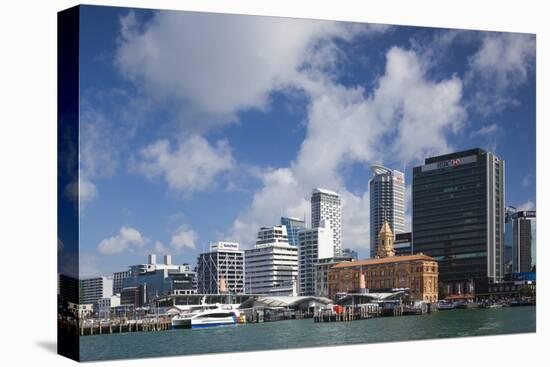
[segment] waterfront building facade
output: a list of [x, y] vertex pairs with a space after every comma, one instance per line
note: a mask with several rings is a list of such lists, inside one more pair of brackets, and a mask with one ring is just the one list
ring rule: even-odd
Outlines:
[[341, 199], [339, 194], [333, 191], [319, 188], [313, 189], [311, 200], [311, 228], [318, 228], [323, 220], [328, 224], [332, 232], [333, 240], [334, 254], [338, 255], [342, 255], [342, 240], [341, 236], [342, 232], [341, 203]]
[[147, 300], [151, 300], [157, 297], [167, 295], [172, 295], [197, 294], [197, 273], [190, 270], [188, 264], [184, 264], [175, 269], [156, 269], [128, 279], [125, 283], [126, 287], [145, 285], [147, 290], [146, 296]]
[[125, 270], [127, 271], [122, 271], [113, 273], [113, 294], [120, 294], [124, 286], [124, 279], [130, 278], [131, 275], [130, 270]]
[[298, 218], [290, 217], [281, 217], [281, 225], [285, 226], [287, 231], [288, 239], [288, 243], [293, 246], [298, 246], [298, 232], [301, 230], [306, 228], [306, 224], [304, 220]]
[[147, 287], [146, 283], [141, 285], [137, 286], [124, 287], [121, 292], [120, 297], [120, 305], [123, 306], [132, 307], [136, 308], [145, 306], [147, 303]]
[[375, 258], [377, 251], [377, 233], [386, 219], [396, 235], [405, 231], [405, 177], [402, 172], [377, 165], [373, 165], [371, 169], [373, 176], [369, 182], [370, 208], [370, 257]]
[[333, 243], [333, 233], [328, 222], [322, 220], [317, 228], [306, 229], [299, 232], [299, 238], [298, 255], [299, 259], [298, 270], [298, 291], [300, 296], [315, 296], [315, 268], [320, 259], [331, 258], [335, 257], [335, 251]]
[[81, 279], [79, 281], [79, 303], [84, 304], [90, 304], [97, 305], [97, 302], [102, 298], [108, 297], [112, 296], [113, 286], [113, 282], [112, 278], [101, 276], [100, 277], [96, 277]]
[[395, 255], [399, 256], [406, 255], [413, 255], [412, 246], [412, 232], [405, 232], [403, 233], [395, 234], [395, 241], [394, 243]]
[[335, 256], [337, 257], [319, 259], [318, 263], [315, 266], [315, 297], [329, 297], [328, 277], [330, 269], [335, 265], [344, 262], [348, 262], [357, 261], [356, 257], [349, 256], [343, 255], [345, 256]]
[[120, 294], [116, 294], [110, 297], [101, 298], [98, 302], [98, 315], [100, 319], [109, 319], [111, 314], [111, 309], [120, 306]]
[[191, 270], [189, 264], [173, 264], [171, 255], [164, 255], [163, 263], [156, 263], [156, 255], [151, 253], [148, 257], [148, 263], [130, 266], [128, 277], [122, 273], [122, 288], [119, 293], [125, 288], [145, 286], [146, 291], [144, 296], [146, 300], [152, 300], [156, 297], [167, 295], [192, 294], [197, 294], [197, 273]]
[[412, 217], [413, 249], [414, 253], [422, 252], [436, 259], [439, 264], [439, 278], [449, 294], [485, 293], [489, 284], [501, 281], [504, 274], [504, 188], [505, 163], [492, 153], [477, 148], [464, 151], [427, 158], [424, 165], [414, 167], [412, 189], [413, 212]]
[[234, 242], [217, 242], [210, 245], [210, 252], [200, 253], [197, 262], [198, 292], [202, 294], [220, 294], [224, 290], [220, 288], [221, 283], [224, 282], [228, 292], [234, 294], [245, 294], [245, 268], [244, 251], [239, 249], [239, 244]]
[[532, 272], [536, 270], [536, 211], [517, 211], [510, 207], [506, 209], [505, 240], [505, 267], [507, 273]]
[[[393, 248], [393, 235], [388, 222], [384, 222], [378, 238], [378, 256], [373, 259], [349, 262], [342, 262], [331, 267], [328, 274], [328, 296], [334, 299], [338, 293], [391, 292], [397, 290], [403, 290], [407, 292], [411, 299], [428, 302], [435, 302], [438, 298], [438, 263], [432, 257], [422, 254], [395, 256]], [[361, 288], [363, 283], [365, 288]]]
[[289, 244], [287, 237], [287, 227], [284, 225], [273, 227], [263, 227], [259, 230], [255, 247], [254, 248], [245, 250], [245, 276], [246, 282], [245, 286], [247, 294], [282, 295], [288, 296], [293, 295], [298, 273], [298, 248]]

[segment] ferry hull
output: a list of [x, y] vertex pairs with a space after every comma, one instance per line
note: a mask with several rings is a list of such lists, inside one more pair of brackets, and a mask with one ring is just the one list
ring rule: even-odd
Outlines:
[[192, 327], [190, 318], [186, 320], [172, 320], [172, 328], [175, 329], [189, 329]]
[[227, 326], [236, 325], [237, 321], [236, 317], [228, 317], [222, 319], [218, 318], [198, 320], [192, 320], [191, 323], [191, 328], [194, 329], [198, 329], [212, 327]]

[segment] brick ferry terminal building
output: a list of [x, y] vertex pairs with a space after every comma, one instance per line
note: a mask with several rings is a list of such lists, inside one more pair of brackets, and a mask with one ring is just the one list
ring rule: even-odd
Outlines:
[[360, 292], [362, 288], [366, 288], [370, 292], [387, 292], [397, 288], [408, 288], [411, 299], [421, 301], [436, 302], [438, 298], [438, 264], [434, 258], [420, 253], [414, 255], [396, 256], [393, 246], [394, 236], [387, 221], [385, 221], [378, 235], [378, 250], [376, 258], [372, 259], [339, 263], [330, 269], [328, 275], [328, 296], [334, 299], [337, 293], [353, 293]]

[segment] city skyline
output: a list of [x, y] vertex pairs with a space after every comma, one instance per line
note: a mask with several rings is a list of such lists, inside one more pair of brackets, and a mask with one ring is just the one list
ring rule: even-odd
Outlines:
[[[229, 26], [225, 15], [172, 12], [83, 7], [82, 39], [81, 182], [81, 236], [80, 253], [81, 275], [102, 275], [125, 270], [148, 253], [172, 253], [174, 263], [195, 263], [198, 254], [213, 241], [237, 241], [245, 248], [253, 247], [255, 235], [260, 227], [278, 225], [281, 216], [310, 217], [309, 200], [312, 188], [321, 187], [339, 192], [342, 197], [342, 247], [358, 250], [360, 259], [368, 256], [369, 220], [369, 165], [379, 164], [404, 172], [406, 180], [406, 231], [410, 231], [410, 193], [412, 168], [429, 156], [478, 147], [493, 151], [506, 161], [506, 205], [535, 210], [534, 35], [487, 32], [440, 30], [418, 27], [386, 26], [275, 18], [243, 18], [238, 30], [256, 37], [231, 43], [222, 36]], [[213, 30], [205, 42], [213, 46], [206, 52], [194, 40], [169, 36], [208, 25]], [[268, 65], [260, 54], [278, 52], [283, 60]], [[156, 44], [156, 51], [143, 51], [145, 38]], [[222, 60], [221, 64], [200, 63], [205, 58]], [[283, 43], [274, 37], [284, 31], [287, 36]], [[184, 57], [189, 49], [197, 56], [189, 60]], [[164, 69], [154, 68], [157, 58]], [[263, 48], [261, 44], [271, 44], [274, 50]], [[99, 17], [105, 26], [97, 29]], [[499, 67], [489, 67], [499, 59]], [[243, 50], [258, 49], [258, 53]]]

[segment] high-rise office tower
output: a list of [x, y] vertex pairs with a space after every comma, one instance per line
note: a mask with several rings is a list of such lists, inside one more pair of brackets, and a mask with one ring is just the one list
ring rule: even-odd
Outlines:
[[339, 194], [335, 192], [319, 188], [313, 189], [311, 200], [311, 224], [312, 228], [316, 228], [320, 226], [321, 221], [325, 220], [332, 231], [334, 251], [334, 256], [340, 256], [342, 253], [342, 242], [341, 235], [342, 231], [341, 206], [341, 199]]
[[298, 218], [288, 217], [281, 217], [281, 225], [285, 226], [287, 231], [288, 239], [289, 244], [293, 246], [298, 246], [298, 232], [306, 227], [304, 220]]
[[464, 151], [427, 158], [424, 165], [413, 168], [412, 199], [413, 204], [412, 225], [413, 253], [423, 253], [433, 257], [439, 262], [439, 280], [445, 285], [447, 293], [454, 294], [474, 293], [479, 294], [487, 292], [488, 284], [500, 281], [503, 277], [504, 249], [504, 176], [505, 166], [504, 161], [490, 152], [478, 148]]
[[404, 174], [399, 171], [390, 169], [382, 166], [374, 165], [371, 169], [373, 176], [369, 182], [370, 204], [370, 257], [375, 258], [377, 251], [377, 235], [385, 220], [387, 220], [394, 234], [403, 233], [405, 228], [405, 181]]
[[210, 251], [199, 254], [197, 265], [198, 293], [203, 294], [221, 294], [224, 290], [220, 287], [223, 282], [227, 291], [233, 294], [245, 294], [245, 274], [244, 251], [239, 250], [239, 244], [231, 242], [217, 242], [210, 245]]
[[530, 272], [535, 270], [536, 262], [536, 211], [517, 211], [509, 206], [506, 211], [505, 238], [505, 273], [524, 272]]

